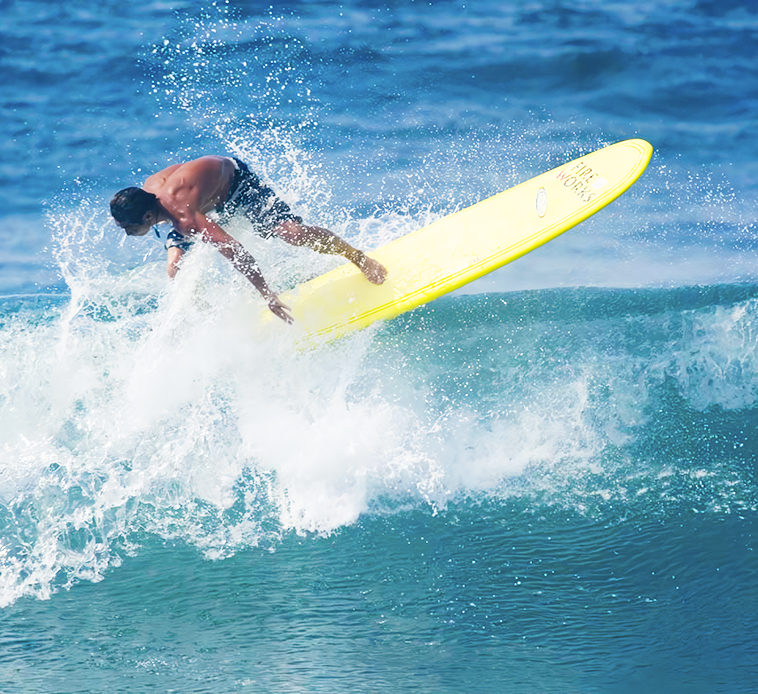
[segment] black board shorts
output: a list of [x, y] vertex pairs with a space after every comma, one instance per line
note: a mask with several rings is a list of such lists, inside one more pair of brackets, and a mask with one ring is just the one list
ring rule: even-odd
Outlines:
[[[166, 250], [173, 248], [178, 248], [185, 252], [189, 250], [195, 241], [192, 237], [187, 237], [172, 229], [172, 231], [168, 233], [164, 246]], [[156, 234], [160, 238], [157, 231]]]
[[302, 218], [293, 214], [288, 204], [279, 199], [271, 188], [262, 184], [257, 175], [250, 171], [247, 165], [237, 158], [229, 158], [235, 164], [235, 173], [226, 200], [218, 206], [215, 210], [219, 216], [221, 224], [228, 221], [236, 214], [243, 213], [254, 227], [256, 232], [265, 238], [269, 238], [275, 234], [275, 229], [283, 222], [292, 220], [302, 224]]

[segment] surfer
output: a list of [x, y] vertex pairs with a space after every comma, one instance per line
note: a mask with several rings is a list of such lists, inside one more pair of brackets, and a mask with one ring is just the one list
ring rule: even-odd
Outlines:
[[[156, 223], [168, 222], [174, 227], [166, 238], [168, 276], [174, 278], [184, 254], [197, 239], [213, 245], [261, 294], [272, 312], [289, 324], [293, 320], [286, 307], [269, 287], [253, 257], [220, 226], [241, 211], [264, 238], [278, 237], [293, 246], [306, 246], [318, 252], [343, 256], [357, 266], [371, 283], [380, 284], [384, 282], [387, 270], [380, 263], [356, 249], [327, 229], [303, 224], [302, 218], [293, 214], [287, 204], [280, 200], [240, 159], [212, 155], [173, 165], [147, 178], [142, 187], [125, 188], [114, 195], [110, 203], [111, 213], [119, 226], [130, 236], [145, 236]], [[208, 213], [215, 213], [216, 222], [208, 217]]]

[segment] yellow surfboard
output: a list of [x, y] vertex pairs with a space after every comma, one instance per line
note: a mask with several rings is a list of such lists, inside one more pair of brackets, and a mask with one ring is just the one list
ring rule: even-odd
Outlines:
[[337, 338], [351, 331], [362, 329], [379, 320], [392, 318], [450, 292], [516, 259], [549, 241], [594, 214], [626, 191], [644, 171], [652, 155], [652, 146], [642, 139], [631, 139], [595, 151], [540, 175], [393, 241], [369, 253], [387, 268], [388, 276], [383, 285], [371, 285], [354, 265], [348, 263], [281, 294], [280, 299], [291, 308], [296, 324], [309, 340], [321, 341]]

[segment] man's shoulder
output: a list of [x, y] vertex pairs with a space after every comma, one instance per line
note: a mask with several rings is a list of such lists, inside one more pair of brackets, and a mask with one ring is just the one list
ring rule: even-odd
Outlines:
[[146, 190], [153, 188], [161, 189], [170, 176], [185, 165], [182, 163], [177, 163], [153, 174], [147, 178], [143, 187]]
[[206, 155], [187, 162], [183, 166], [190, 169], [212, 170], [217, 171], [222, 169], [226, 166], [230, 165], [230, 161], [228, 157], [217, 155]]
[[213, 187], [221, 179], [233, 172], [234, 166], [230, 159], [215, 155], [207, 155], [180, 165], [175, 171], [171, 172], [171, 177], [177, 180], [181, 179], [183, 184], [198, 185], [202, 187], [209, 186]]
[[146, 184], [151, 183], [160, 185], [176, 174], [188, 175], [190, 176], [197, 175], [196, 172], [202, 172], [217, 171], [226, 165], [228, 158], [217, 155], [206, 155], [192, 160], [171, 165], [153, 174], [146, 180]]

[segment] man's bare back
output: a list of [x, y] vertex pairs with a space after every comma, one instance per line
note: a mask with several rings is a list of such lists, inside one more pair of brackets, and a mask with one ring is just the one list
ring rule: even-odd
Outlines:
[[[173, 224], [173, 234], [180, 238], [199, 239], [216, 247], [258, 290], [276, 315], [287, 322], [292, 322], [289, 310], [269, 288], [256, 262], [243, 246], [205, 215], [228, 204], [231, 192], [236, 194], [244, 185], [248, 186], [248, 197], [244, 200], [252, 206], [245, 213], [251, 221], [255, 221], [253, 212], [268, 222], [270, 233], [295, 246], [306, 246], [322, 253], [341, 255], [355, 264], [371, 283], [382, 284], [387, 272], [383, 266], [326, 229], [303, 224], [301, 219], [292, 214], [286, 204], [276, 199], [271, 190], [260, 183], [241, 161], [225, 157], [210, 155], [185, 163], [173, 165], [149, 177], [141, 188], [125, 189], [116, 194], [111, 202], [111, 211], [118, 224], [130, 235], [141, 236], [147, 234], [153, 225], [163, 222]], [[190, 241], [168, 245], [168, 275], [174, 277]], [[255, 198], [256, 190], [266, 194]]]
[[173, 165], [147, 178], [142, 188], [156, 195], [164, 206], [170, 205], [178, 210], [178, 206], [187, 205], [205, 214], [215, 208], [226, 198], [235, 170], [231, 160], [226, 157], [211, 155], [188, 162]]

